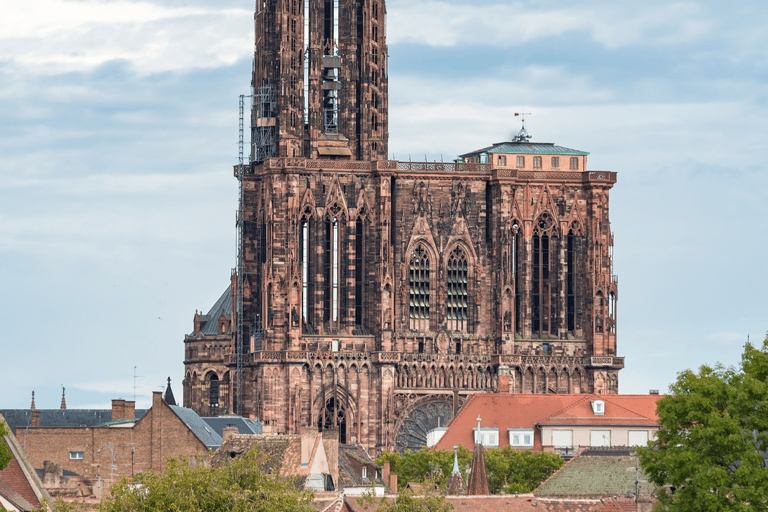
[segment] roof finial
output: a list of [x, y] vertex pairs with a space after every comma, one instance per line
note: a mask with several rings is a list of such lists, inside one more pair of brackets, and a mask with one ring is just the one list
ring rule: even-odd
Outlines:
[[526, 112], [515, 112], [514, 116], [522, 116], [522, 126], [520, 130], [517, 135], [513, 136], [512, 142], [518, 142], [527, 143], [531, 137], [528, 133], [525, 127], [525, 115], [531, 115], [531, 113]]
[[65, 395], [65, 388], [62, 383], [62, 399], [60, 409], [65, 410], [67, 409]]
[[36, 408], [35, 399], [35, 392], [33, 389], [32, 393], [31, 408], [33, 410], [37, 409]]
[[453, 467], [452, 474], [460, 474], [457, 455], [457, 446], [453, 446], [454, 452], [454, 463]]
[[167, 382], [167, 387], [163, 398], [165, 402], [169, 405], [173, 405], [173, 406], [177, 405], [175, 401], [175, 398], [171, 389], [171, 381], [170, 377], [168, 377]]

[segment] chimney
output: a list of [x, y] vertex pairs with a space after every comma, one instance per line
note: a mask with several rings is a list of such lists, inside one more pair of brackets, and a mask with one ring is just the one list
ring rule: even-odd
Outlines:
[[121, 399], [113, 399], [111, 407], [111, 421], [117, 421], [125, 419], [125, 412], [126, 404], [125, 400]]
[[390, 476], [390, 461], [385, 461], [383, 465], [383, 471], [382, 475], [384, 483], [387, 485], [389, 484]]
[[193, 334], [198, 334], [200, 331], [201, 326], [201, 322], [200, 315], [196, 309], [196, 312], [193, 321]]
[[153, 391], [152, 394], [152, 408], [158, 407], [158, 411], [162, 401], [163, 403], [162, 393], [161, 391]]
[[40, 425], [40, 411], [36, 409], [33, 409], [31, 415], [30, 427], [39, 427]]
[[35, 392], [33, 389], [32, 394], [31, 409], [34, 410], [36, 409], [35, 398]]
[[224, 442], [228, 441], [232, 436], [239, 433], [239, 431], [237, 427], [233, 426], [228, 426], [223, 429], [222, 437], [223, 441]]
[[125, 415], [124, 419], [131, 420], [135, 419], [135, 401], [125, 401]]

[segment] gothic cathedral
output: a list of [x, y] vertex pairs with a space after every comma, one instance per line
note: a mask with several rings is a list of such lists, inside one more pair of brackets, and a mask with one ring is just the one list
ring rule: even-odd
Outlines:
[[304, 426], [338, 430], [341, 443], [359, 442], [375, 455], [384, 449], [422, 448], [431, 429], [444, 425], [473, 393], [618, 393], [618, 372], [625, 363], [616, 353], [617, 278], [612, 273], [612, 235], [609, 222], [609, 192], [616, 180], [615, 172], [587, 171], [587, 153], [547, 143], [531, 142], [524, 128], [513, 140], [468, 153], [449, 164], [388, 161], [386, 10], [384, 0], [266, 0], [257, 2], [251, 112], [251, 154], [248, 162], [235, 168], [240, 187], [238, 222], [239, 255], [229, 287], [207, 314], [195, 313], [193, 334], [185, 336], [184, 405], [205, 416], [231, 412], [261, 418], [266, 433], [298, 433]]

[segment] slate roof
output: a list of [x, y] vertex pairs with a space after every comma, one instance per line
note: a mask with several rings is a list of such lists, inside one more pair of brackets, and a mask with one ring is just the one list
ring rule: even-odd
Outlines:
[[168, 405], [168, 407], [181, 419], [207, 448], [214, 450], [218, 448], [223, 442], [222, 437], [218, 434], [198, 415], [192, 410], [184, 407]]
[[[40, 427], [90, 427], [101, 426], [112, 421], [112, 409], [37, 409], [40, 413]], [[4, 417], [11, 431], [15, 433], [17, 428], [30, 426], [32, 409], [9, 409], [0, 411]], [[146, 412], [146, 410], [135, 410], [135, 420], [140, 419]]]
[[464, 158], [478, 155], [482, 153], [523, 154], [542, 155], [557, 155], [580, 156], [585, 156], [589, 154], [588, 152], [577, 150], [555, 145], [551, 143], [515, 142], [503, 142], [494, 144], [485, 148], [470, 152], [460, 156]]
[[565, 496], [576, 497], [619, 496], [635, 495], [635, 478], [638, 477], [640, 482], [640, 497], [646, 500], [650, 500], [652, 494], [656, 492], [656, 488], [653, 484], [647, 483], [647, 478], [642, 470], [638, 473], [636, 469], [639, 463], [637, 454], [625, 455], [592, 455], [582, 452], [579, 456], [575, 457], [554, 474], [535, 491], [535, 495], [543, 497]]
[[247, 418], [236, 416], [218, 416], [216, 417], [202, 417], [203, 421], [220, 436], [223, 436], [223, 429], [230, 426], [237, 427], [239, 434], [244, 434], [259, 435], [263, 434], [262, 422], [257, 419], [255, 421]]
[[200, 332], [204, 335], [215, 335], [219, 334], [217, 321], [220, 317], [222, 313], [229, 319], [231, 315], [231, 286], [230, 284], [209, 311], [204, 315], [200, 315]]

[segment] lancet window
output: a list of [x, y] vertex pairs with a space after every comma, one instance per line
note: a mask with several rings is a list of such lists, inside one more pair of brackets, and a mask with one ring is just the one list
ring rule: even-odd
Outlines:
[[466, 332], [468, 321], [468, 304], [469, 300], [468, 289], [468, 267], [466, 254], [462, 248], [456, 247], [451, 253], [448, 260], [446, 272], [447, 281], [446, 286], [447, 293], [446, 300], [446, 312], [447, 326], [450, 330]]
[[429, 326], [430, 308], [430, 262], [428, 253], [423, 245], [418, 245], [412, 253], [409, 268], [409, 308], [410, 328], [413, 330], [428, 330]]
[[520, 272], [522, 233], [519, 222], [516, 219], [512, 224], [510, 267], [510, 271], [514, 284], [514, 307], [515, 329], [515, 333], [522, 333], [522, 324], [521, 317], [522, 301], [521, 292], [522, 286]]
[[303, 332], [308, 334], [312, 333], [312, 328], [314, 305], [312, 299], [313, 284], [310, 279], [310, 275], [312, 266], [312, 257], [313, 251], [310, 250], [312, 229], [314, 223], [310, 221], [308, 216], [303, 216], [300, 222], [299, 245], [299, 253], [302, 281], [302, 294], [301, 298], [302, 316], [302, 326]]
[[324, 249], [325, 257], [323, 273], [324, 288], [323, 293], [323, 320], [332, 331], [338, 328], [340, 322], [342, 269], [343, 253], [342, 233], [343, 229], [343, 216], [339, 216], [341, 209], [337, 206], [330, 208], [325, 220], [325, 232]]
[[536, 223], [532, 243], [533, 247], [532, 264], [532, 291], [531, 295], [532, 313], [532, 332], [541, 336], [558, 333], [557, 318], [557, 298], [558, 294], [557, 279], [557, 243], [555, 221], [549, 213], [544, 212], [539, 217]]

